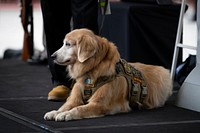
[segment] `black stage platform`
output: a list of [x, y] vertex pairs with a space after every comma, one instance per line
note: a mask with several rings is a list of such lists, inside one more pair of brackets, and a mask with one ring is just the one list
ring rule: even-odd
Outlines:
[[53, 102], [47, 101], [47, 93], [51, 90], [50, 74], [47, 66], [42, 66], [30, 65], [20, 60], [0, 60], [0, 133], [17, 133], [62, 132], [68, 132], [66, 133], [75, 132], [88, 133], [105, 132], [122, 133], [120, 132], [147, 133], [200, 133], [200, 113], [176, 107], [173, 103], [176, 94], [170, 98], [164, 107], [158, 109], [152, 110], [136, 110], [126, 114], [119, 114], [112, 116], [108, 116], [103, 118], [79, 120], [75, 121], [63, 122], [45, 121], [43, 118], [45, 112], [56, 109], [64, 103], [60, 102]]

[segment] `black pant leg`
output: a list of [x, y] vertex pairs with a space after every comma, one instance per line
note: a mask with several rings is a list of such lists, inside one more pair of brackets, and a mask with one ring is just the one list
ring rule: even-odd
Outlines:
[[48, 58], [49, 65], [52, 76], [52, 81], [55, 86], [62, 84], [67, 85], [69, 88], [71, 84], [71, 80], [68, 78], [67, 77], [66, 67], [60, 66], [56, 64], [54, 64], [50, 56], [63, 45], [63, 40], [65, 36], [70, 30], [71, 10], [71, 4], [70, 0], [63, 0], [59, 1], [51, 0], [41, 0], [41, 6], [43, 17], [44, 26], [44, 30], [46, 35], [46, 43]]
[[73, 0], [71, 1], [73, 21], [74, 29], [85, 28], [87, 28], [91, 30], [95, 33], [98, 34], [98, 0]]

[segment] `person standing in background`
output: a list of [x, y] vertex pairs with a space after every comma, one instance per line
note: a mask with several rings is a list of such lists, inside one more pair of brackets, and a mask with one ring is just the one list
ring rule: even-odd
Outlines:
[[[72, 84], [72, 80], [67, 76], [66, 67], [60, 66], [54, 63], [51, 57], [51, 55], [63, 45], [63, 40], [66, 34], [70, 32], [72, 27], [72, 29], [87, 28], [91, 30], [96, 34], [98, 34], [98, 0], [64, 0], [60, 1], [50, 0], [41, 0], [41, 6], [44, 25], [44, 30], [46, 37], [46, 45], [48, 58], [48, 62], [52, 78], [53, 89], [49, 92], [48, 96], [48, 100], [62, 101], [66, 99], [69, 95], [71, 88]], [[72, 25], [74, 26], [69, 25], [72, 19]]]

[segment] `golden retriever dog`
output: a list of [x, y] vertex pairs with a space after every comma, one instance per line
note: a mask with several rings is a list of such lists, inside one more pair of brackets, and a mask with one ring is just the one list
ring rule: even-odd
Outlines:
[[[63, 46], [52, 55], [54, 62], [60, 65], [66, 66], [66, 70], [69, 72], [69, 76], [73, 79], [75, 79], [75, 82], [71, 91], [70, 95], [64, 104], [58, 110], [54, 110], [49, 112], [45, 114], [44, 119], [46, 120], [65, 121], [81, 119], [86, 118], [91, 118], [102, 117], [106, 115], [112, 115], [117, 113], [121, 113], [130, 112], [133, 108], [129, 105], [131, 105], [130, 100], [132, 98], [132, 94], [130, 94], [130, 87], [125, 76], [122, 74], [117, 74], [116, 66], [121, 59], [118, 51], [116, 46], [111, 42], [106, 39], [96, 35], [91, 31], [87, 29], [78, 29], [68, 33], [65, 37]], [[147, 65], [140, 63], [130, 63], [135, 69], [139, 70], [142, 74], [145, 80], [145, 86], [141, 85], [141, 87], [145, 88], [143, 100], [136, 101], [139, 107], [145, 109], [150, 109], [157, 108], [163, 106], [168, 98], [172, 93], [172, 81], [170, 78], [170, 74], [168, 70], [160, 66]], [[104, 83], [98, 82], [100, 81]]]

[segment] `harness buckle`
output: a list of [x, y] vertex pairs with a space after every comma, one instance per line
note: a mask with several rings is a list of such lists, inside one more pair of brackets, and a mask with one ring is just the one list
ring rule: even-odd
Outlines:
[[141, 98], [144, 99], [147, 95], [148, 92], [147, 87], [146, 85], [142, 85], [142, 93]]
[[90, 89], [84, 89], [84, 94], [87, 98], [87, 96], [91, 96], [92, 94], [92, 90]]
[[131, 96], [134, 96], [138, 94], [140, 87], [141, 86], [137, 83], [134, 83], [132, 89]]
[[92, 90], [90, 89], [84, 89], [84, 98], [86, 102], [92, 95]]

